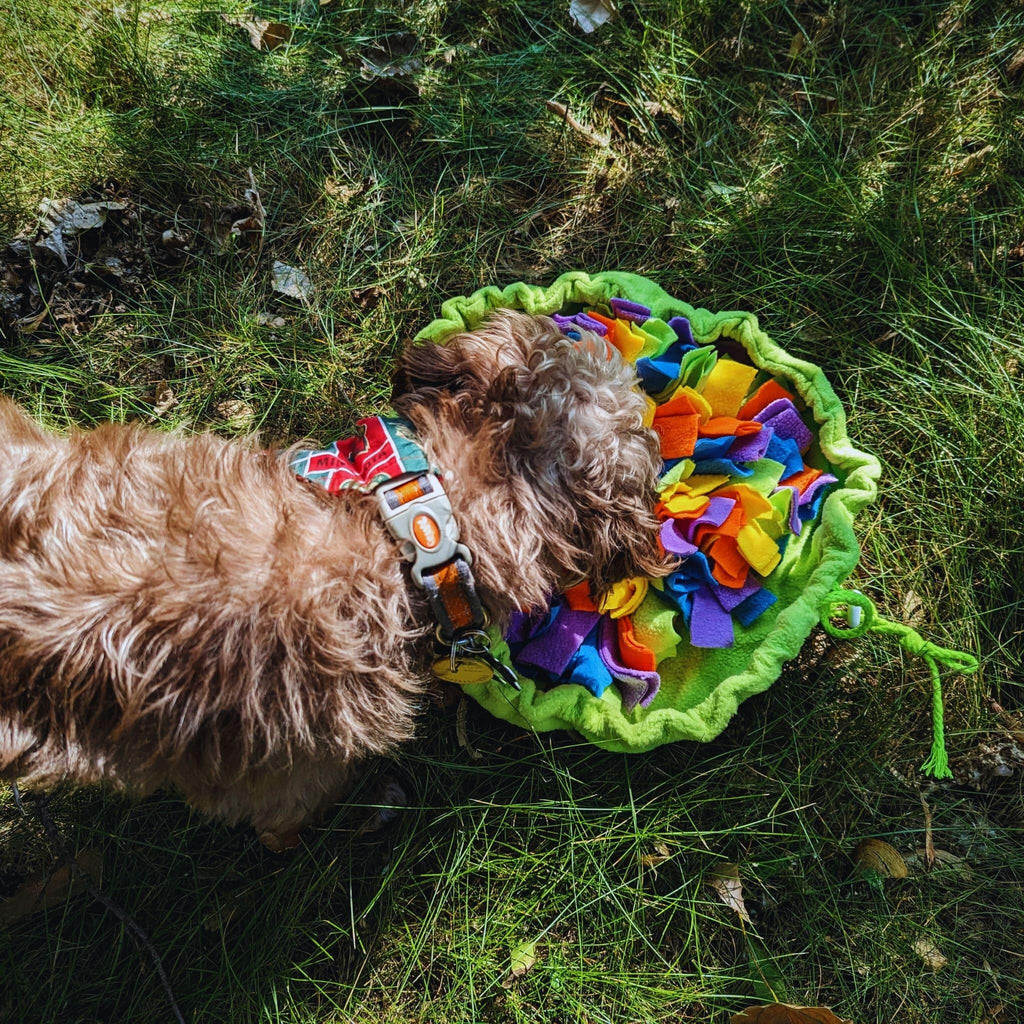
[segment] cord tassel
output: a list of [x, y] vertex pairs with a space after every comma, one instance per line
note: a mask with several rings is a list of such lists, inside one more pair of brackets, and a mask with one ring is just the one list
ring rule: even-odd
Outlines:
[[[945, 744], [944, 709], [939, 664], [959, 673], [968, 674], [978, 672], [979, 664], [976, 658], [966, 653], [940, 647], [926, 640], [914, 628], [880, 617], [870, 599], [858, 592], [836, 589], [829, 594], [822, 606], [821, 621], [825, 631], [836, 638], [847, 639], [859, 637], [870, 631], [897, 636], [899, 644], [910, 654], [921, 657], [928, 665], [932, 687], [932, 726], [933, 738], [930, 754], [921, 766], [921, 771], [935, 778], [952, 778]], [[860, 624], [846, 629], [833, 625], [830, 620], [836, 606], [862, 609], [864, 613]]]

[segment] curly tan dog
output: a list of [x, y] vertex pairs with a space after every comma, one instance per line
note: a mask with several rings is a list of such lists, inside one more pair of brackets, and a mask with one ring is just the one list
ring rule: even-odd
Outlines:
[[[347, 789], [361, 759], [390, 751], [412, 735], [425, 690], [431, 630], [427, 608], [370, 494], [332, 494], [296, 480], [282, 454], [205, 434], [194, 436], [112, 424], [62, 437], [48, 433], [0, 398], [0, 776], [34, 787], [105, 782], [141, 795], [170, 786], [199, 810], [229, 822], [250, 821], [269, 845], [283, 844]], [[413, 425], [430, 461], [446, 470], [447, 486], [484, 606], [498, 623], [513, 609], [541, 606], [552, 592], [586, 576], [598, 591], [627, 576], [662, 574], [666, 568], [652, 511], [660, 457], [631, 368], [616, 357], [607, 361], [565, 339], [550, 319], [505, 312], [474, 332], [408, 348], [398, 368], [393, 405]]]

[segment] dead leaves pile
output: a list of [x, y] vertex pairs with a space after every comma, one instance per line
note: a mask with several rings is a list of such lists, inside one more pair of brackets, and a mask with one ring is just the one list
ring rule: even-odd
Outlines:
[[[42, 330], [56, 330], [73, 336], [84, 332], [94, 318], [105, 313], [124, 313], [130, 300], [143, 299], [152, 280], [178, 268], [203, 250], [222, 257], [234, 253], [262, 253], [268, 213], [251, 169], [240, 200], [217, 206], [199, 201], [193, 209], [168, 217], [149, 210], [133, 197], [110, 184], [98, 193], [63, 199], [43, 198], [35, 225], [0, 250], [0, 333], [16, 336]], [[267, 267], [269, 286], [280, 302], [308, 305], [313, 295], [313, 282], [303, 269], [276, 259]], [[154, 417], [168, 412], [165, 395], [155, 399]], [[285, 326], [285, 320], [274, 313], [264, 314], [272, 326]]]
[[70, 334], [79, 334], [93, 317], [104, 312], [124, 312], [124, 299], [142, 296], [150, 279], [164, 268], [178, 265], [187, 257], [190, 240], [165, 218], [144, 216], [138, 203], [109, 185], [97, 194], [59, 200], [49, 197], [42, 199], [34, 226], [14, 238], [0, 253], [0, 331], [28, 334], [47, 325]]

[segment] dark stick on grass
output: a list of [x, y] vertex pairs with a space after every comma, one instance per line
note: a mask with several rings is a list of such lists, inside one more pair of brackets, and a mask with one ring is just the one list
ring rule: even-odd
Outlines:
[[160, 956], [146, 933], [125, 910], [99, 889], [87, 873], [83, 871], [76, 860], [71, 855], [48, 810], [48, 796], [35, 794], [34, 799], [39, 820], [43, 828], [50, 846], [57, 860], [69, 868], [76, 880], [81, 883], [91, 896], [122, 923], [138, 946], [149, 954], [177, 1024], [185, 1024], [185, 1019], [179, 1008]]

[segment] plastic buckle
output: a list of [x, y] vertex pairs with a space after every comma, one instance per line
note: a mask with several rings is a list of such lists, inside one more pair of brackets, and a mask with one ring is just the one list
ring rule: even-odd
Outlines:
[[378, 486], [374, 491], [385, 525], [399, 543], [403, 557], [412, 563], [411, 576], [417, 585], [423, 586], [423, 572], [445, 564], [458, 556], [468, 564], [472, 563], [471, 552], [459, 542], [459, 530], [450, 501], [437, 474], [428, 472], [411, 472], [392, 479]]

